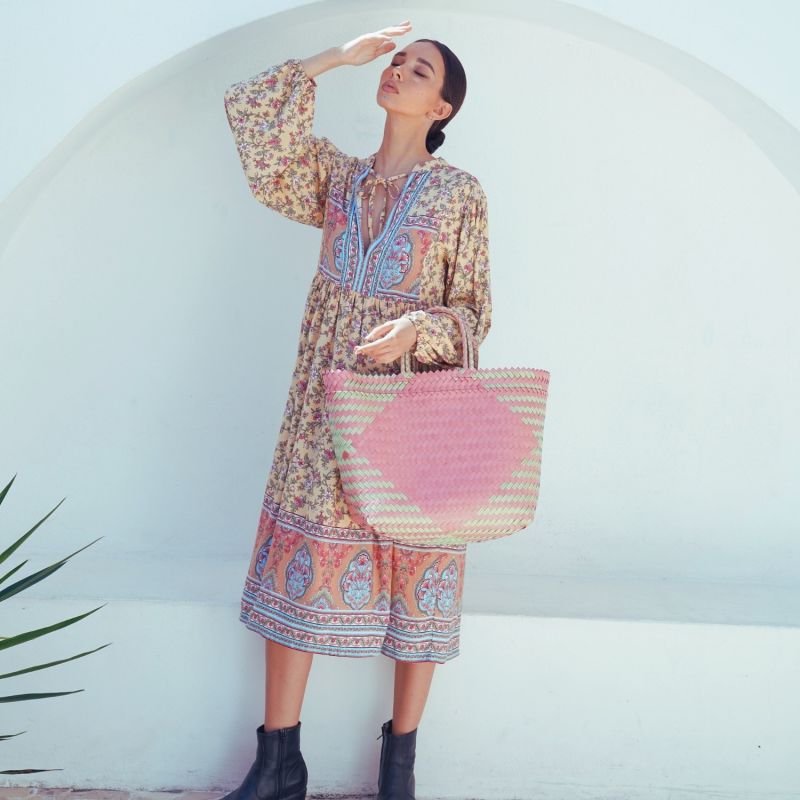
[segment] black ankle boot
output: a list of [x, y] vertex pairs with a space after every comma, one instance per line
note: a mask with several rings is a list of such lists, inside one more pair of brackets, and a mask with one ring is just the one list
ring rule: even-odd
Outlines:
[[382, 725], [381, 734], [378, 738], [383, 737], [380, 759], [377, 800], [415, 800], [415, 778], [414, 773], [415, 749], [417, 729], [403, 734], [398, 735], [392, 734], [392, 719]]
[[256, 758], [241, 785], [232, 792], [224, 796], [221, 800], [305, 800], [308, 774], [307, 768], [300, 750], [300, 721], [297, 725], [266, 732], [263, 724], [256, 729], [258, 742]]

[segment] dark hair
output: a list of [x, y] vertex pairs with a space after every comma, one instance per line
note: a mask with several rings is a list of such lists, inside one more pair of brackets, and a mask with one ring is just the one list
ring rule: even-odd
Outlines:
[[451, 121], [462, 105], [465, 97], [467, 86], [466, 74], [460, 61], [450, 48], [436, 40], [423, 38], [414, 41], [419, 42], [430, 42], [438, 49], [444, 62], [445, 73], [442, 88], [440, 94], [441, 98], [452, 106], [452, 110], [449, 116], [434, 121], [431, 126], [426, 136], [426, 148], [430, 154], [444, 143], [445, 135], [442, 129]]

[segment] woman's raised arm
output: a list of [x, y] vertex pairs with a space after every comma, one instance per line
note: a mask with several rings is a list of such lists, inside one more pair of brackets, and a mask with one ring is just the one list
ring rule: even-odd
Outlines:
[[252, 195], [260, 202], [291, 220], [322, 228], [326, 201], [331, 175], [337, 160], [347, 158], [327, 137], [317, 137], [312, 134], [314, 112], [316, 81], [305, 71], [304, 62], [317, 74], [339, 63], [336, 54], [341, 50], [337, 47], [306, 60], [290, 58], [228, 88], [224, 96], [225, 111]]

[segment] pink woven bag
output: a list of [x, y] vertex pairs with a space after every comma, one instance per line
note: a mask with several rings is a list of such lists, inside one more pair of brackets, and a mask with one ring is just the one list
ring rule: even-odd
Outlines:
[[380, 537], [403, 543], [430, 545], [454, 545], [500, 538], [526, 528], [533, 520], [539, 493], [543, 428], [550, 374], [547, 370], [528, 368], [478, 369], [478, 355], [472, 332], [457, 312], [445, 306], [433, 306], [425, 311], [451, 315], [458, 323], [463, 343], [463, 366], [413, 373], [408, 352], [403, 354], [400, 374], [363, 374], [341, 368], [328, 370], [323, 376], [327, 415], [344, 494], [351, 514], [358, 523]]

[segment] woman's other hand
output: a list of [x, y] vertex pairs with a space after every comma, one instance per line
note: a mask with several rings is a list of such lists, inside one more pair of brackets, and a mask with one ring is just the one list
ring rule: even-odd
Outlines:
[[341, 56], [341, 63], [355, 66], [364, 64], [395, 49], [396, 44], [391, 41], [391, 37], [400, 36], [409, 32], [412, 28], [410, 21], [406, 20], [400, 24], [361, 35], [340, 46]]
[[369, 343], [355, 346], [356, 355], [366, 355], [380, 363], [389, 363], [399, 358], [407, 351], [411, 350], [416, 343], [416, 329], [412, 321], [406, 317], [402, 317], [379, 324], [372, 329], [363, 339]]

